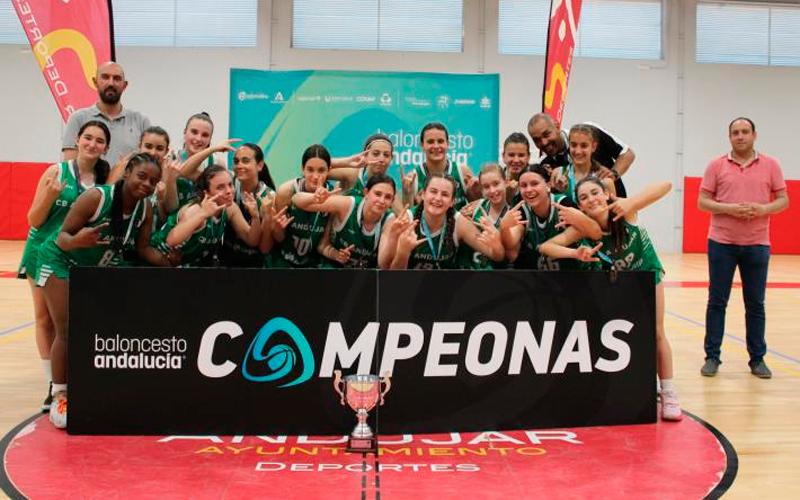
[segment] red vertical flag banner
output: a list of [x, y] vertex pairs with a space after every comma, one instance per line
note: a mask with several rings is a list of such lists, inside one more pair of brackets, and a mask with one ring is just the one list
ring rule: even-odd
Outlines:
[[544, 85], [542, 99], [542, 110], [561, 124], [567, 93], [568, 83], [578, 29], [582, 0], [551, 0], [551, 6], [546, 57]]
[[97, 100], [97, 91], [93, 81], [98, 65], [114, 59], [113, 29], [111, 0], [12, 0], [35, 56], [58, 107], [64, 121], [77, 109], [89, 106]]

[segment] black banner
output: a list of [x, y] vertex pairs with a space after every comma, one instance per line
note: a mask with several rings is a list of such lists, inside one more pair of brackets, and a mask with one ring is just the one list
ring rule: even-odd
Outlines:
[[355, 425], [354, 411], [340, 405], [332, 383], [332, 372], [392, 374], [392, 385], [384, 406], [372, 411], [371, 422], [384, 434], [471, 431], [644, 423], [655, 422], [655, 299], [652, 273], [621, 273], [614, 283], [605, 273], [497, 271], [410, 271], [394, 272], [346, 270], [138, 269], [78, 268], [70, 274], [69, 380], [70, 390], [68, 429], [71, 434], [344, 435]]

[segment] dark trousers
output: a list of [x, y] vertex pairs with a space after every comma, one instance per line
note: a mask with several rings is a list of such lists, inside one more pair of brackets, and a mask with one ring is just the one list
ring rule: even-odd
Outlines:
[[704, 343], [706, 359], [720, 360], [721, 345], [724, 332], [726, 309], [731, 290], [734, 273], [737, 265], [741, 276], [745, 309], [746, 341], [751, 365], [761, 361], [766, 353], [765, 328], [765, 312], [764, 305], [770, 250], [768, 245], [744, 245], [722, 244], [708, 239], [709, 293], [706, 315], [706, 331]]

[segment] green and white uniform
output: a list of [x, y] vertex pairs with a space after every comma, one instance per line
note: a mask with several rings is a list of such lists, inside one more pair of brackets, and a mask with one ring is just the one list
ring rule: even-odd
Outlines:
[[550, 209], [546, 219], [540, 219], [526, 203], [522, 205], [523, 212], [525, 219], [529, 221], [526, 226], [518, 257], [514, 264], [515, 269], [534, 269], [542, 271], [553, 270], [574, 270], [580, 267], [574, 259], [554, 259], [539, 253], [538, 249], [541, 244], [560, 233], [564, 230], [555, 226], [559, 223], [558, 211], [555, 204], [565, 199], [566, 195], [550, 193]]
[[[431, 233], [428, 228], [423, 215], [416, 229], [417, 239], [423, 238], [427, 240], [416, 247], [411, 253], [408, 260], [408, 269], [457, 269], [456, 257], [458, 250], [458, 241], [455, 229], [456, 218], [460, 217], [460, 213], [456, 211], [455, 216], [452, 220], [445, 219], [445, 223], [438, 231]], [[452, 241], [449, 245], [445, 241], [445, 236], [448, 232], [452, 232]], [[418, 205], [414, 210], [414, 215], [422, 208]]]
[[[228, 219], [227, 210], [223, 209], [219, 217], [208, 217], [203, 226], [195, 231], [188, 239], [176, 247], [181, 251], [181, 267], [213, 267], [217, 265], [217, 259]], [[166, 240], [170, 231], [178, 225], [179, 210], [169, 215], [164, 225], [151, 236], [151, 246], [164, 254], [169, 253], [172, 248], [167, 244]]]
[[30, 227], [18, 272], [18, 278], [30, 277], [35, 280], [38, 274], [39, 265], [41, 261], [39, 257], [40, 249], [44, 242], [53, 234], [57, 235], [70, 208], [85, 188], [81, 183], [75, 160], [58, 164], [59, 171], [58, 180], [64, 186], [58, 197], [51, 206], [45, 221], [39, 228]]
[[[456, 180], [456, 190], [454, 194], [454, 207], [457, 211], [464, 207], [468, 202], [466, 191], [466, 184], [461, 174], [461, 169], [454, 163], [448, 161], [447, 167], [445, 169], [445, 173]], [[427, 166], [424, 162], [421, 166], [414, 166], [416, 174], [414, 191], [415, 195], [420, 193], [425, 186], [428, 176], [428, 170]]]
[[[635, 225], [623, 220], [623, 225], [626, 231], [626, 237], [621, 250], [614, 252], [614, 241], [610, 234], [604, 235], [601, 239], [603, 245], [596, 255], [601, 259], [601, 265], [604, 270], [612, 268], [618, 271], [651, 271], [655, 273], [655, 284], [660, 284], [665, 273], [664, 268], [658, 256], [645, 228]], [[594, 241], [593, 246], [598, 243]]]
[[100, 232], [98, 245], [86, 248], [77, 248], [68, 252], [61, 249], [56, 243], [59, 231], [51, 234], [41, 247], [40, 254], [41, 263], [36, 280], [37, 286], [44, 286], [48, 278], [53, 275], [64, 280], [69, 279], [70, 268], [77, 266], [115, 267], [128, 266], [124, 254], [135, 250], [137, 234], [145, 220], [146, 213], [145, 200], [138, 201], [134, 208], [133, 213], [123, 219], [126, 228], [123, 234], [114, 236], [112, 224], [112, 208], [114, 196], [114, 185], [101, 185], [93, 188], [100, 192], [101, 198], [97, 209], [85, 226], [90, 228], [107, 224]]
[[[457, 253], [457, 261], [459, 269], [487, 270], [492, 269], [504, 269], [509, 267], [507, 261], [499, 262], [494, 262], [486, 256], [465, 244], [460, 246]], [[472, 220], [478, 222], [483, 217], [489, 215], [491, 204], [488, 199], [482, 199], [473, 212]], [[502, 210], [497, 219], [493, 221], [495, 227], [499, 229], [501, 220], [508, 210], [508, 204]]]
[[[220, 257], [221, 264], [227, 267], [254, 267], [258, 268], [263, 267], [264, 261], [264, 257], [257, 246], [255, 247], [250, 246], [239, 238], [232, 224], [227, 224], [225, 232]], [[234, 182], [235, 192], [234, 202], [239, 206], [245, 219], [249, 223], [253, 222], [251, 216], [243, 201], [241, 184], [236, 178]], [[268, 187], [265, 183], [259, 182], [254, 195], [258, 209], [260, 210], [263, 198], [274, 195], [274, 191]]]
[[[329, 216], [325, 213], [304, 211], [292, 204], [288, 208], [286, 215], [294, 218], [284, 233], [284, 239], [280, 243], [271, 257], [271, 267], [282, 268], [315, 268], [319, 266], [321, 257], [317, 251], [317, 247], [323, 235]], [[298, 178], [293, 181], [291, 195], [303, 191], [304, 179]], [[330, 189], [330, 183], [326, 183], [326, 189]]]
[[352, 245], [354, 246], [351, 252], [349, 261], [344, 265], [329, 259], [324, 259], [320, 267], [373, 269], [377, 268], [378, 248], [382, 230], [386, 222], [394, 216], [388, 209], [369, 232], [365, 229], [363, 223], [363, 213], [365, 205], [364, 198], [350, 197], [351, 203], [347, 216], [344, 221], [334, 220], [332, 224], [330, 241], [333, 247], [340, 250]]

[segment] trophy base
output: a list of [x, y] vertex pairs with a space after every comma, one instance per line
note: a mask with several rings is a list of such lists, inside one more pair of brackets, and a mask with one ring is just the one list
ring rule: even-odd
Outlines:
[[346, 451], [352, 453], [377, 453], [377, 440], [374, 436], [367, 438], [359, 438], [349, 437], [348, 442], [348, 446], [346, 447]]

